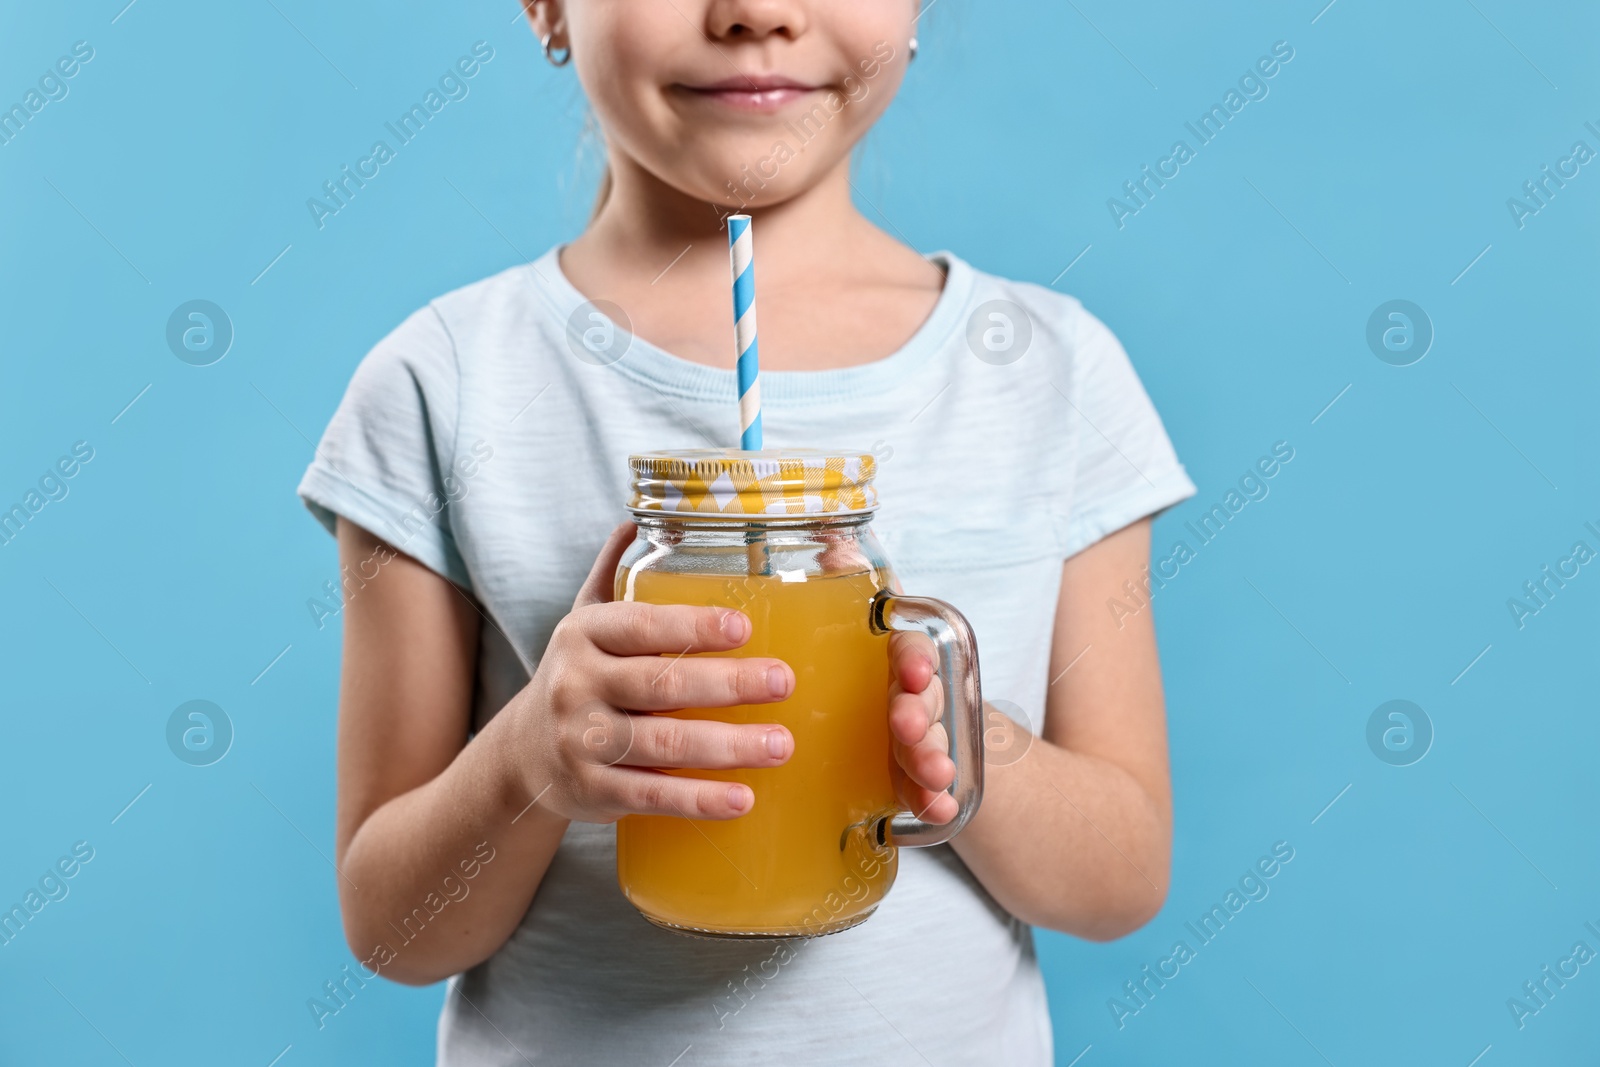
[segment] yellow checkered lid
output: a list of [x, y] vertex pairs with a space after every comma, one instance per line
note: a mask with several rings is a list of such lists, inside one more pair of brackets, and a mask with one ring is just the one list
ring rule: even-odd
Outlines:
[[651, 452], [629, 456], [632, 479], [628, 508], [643, 512], [670, 512], [729, 517], [867, 513], [877, 507], [877, 495], [873, 484], [876, 462], [872, 454], [853, 451], [797, 448], [777, 450], [698, 449]]

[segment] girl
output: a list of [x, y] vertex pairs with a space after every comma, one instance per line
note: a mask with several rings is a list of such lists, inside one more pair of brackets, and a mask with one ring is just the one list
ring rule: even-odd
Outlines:
[[[400, 983], [451, 981], [438, 1035], [441, 1064], [978, 1063], [1049, 1064], [1052, 1054], [1046, 999], [1030, 932], [1035, 924], [1096, 940], [1123, 936], [1157, 913], [1167, 888], [1171, 820], [1160, 679], [1151, 613], [1106, 610], [1128, 581], [1148, 583], [1149, 516], [1193, 491], [1120, 345], [1076, 300], [981, 273], [947, 252], [923, 257], [869, 223], [852, 205], [849, 153], [889, 104], [916, 52], [914, 0], [530, 0], [527, 15], [549, 61], [575, 70], [603, 130], [609, 171], [592, 223], [571, 245], [438, 299], [406, 320], [362, 362], [299, 490], [362, 583], [347, 605], [340, 705], [337, 840], [343, 925], [359, 961]], [[783, 701], [795, 676], [780, 660], [710, 656], [683, 659], [664, 676], [659, 655], [738, 649], [751, 623], [734, 609], [611, 603], [610, 582], [631, 530], [618, 526], [630, 452], [738, 442], [725, 216], [746, 206], [756, 216], [764, 416], [768, 447], [876, 442], [882, 505], [875, 526], [908, 591], [949, 600], [968, 616], [981, 643], [991, 761], [982, 809], [951, 845], [901, 852], [899, 880], [870, 922], [816, 942], [697, 941], [649, 926], [618, 892], [613, 821], [632, 812], [736, 820], [756, 802], [748, 787], [660, 773], [659, 768], [773, 768], [789, 759], [794, 740], [782, 726], [676, 721], [647, 712]], [[955, 814], [926, 646], [894, 644], [891, 719], [900, 803], [934, 822]], [[600, 706], [633, 715], [634, 743], [617, 767], [585, 758], [585, 714]]]

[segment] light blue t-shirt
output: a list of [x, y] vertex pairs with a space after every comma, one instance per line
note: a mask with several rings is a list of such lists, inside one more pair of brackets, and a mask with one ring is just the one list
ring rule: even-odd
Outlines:
[[[444, 296], [409, 317], [362, 361], [298, 491], [324, 525], [343, 514], [473, 594], [491, 624], [483, 626], [474, 717], [480, 727], [526, 683], [612, 527], [623, 518], [630, 452], [738, 444], [735, 374], [682, 360], [595, 317], [550, 254]], [[805, 943], [718, 943], [653, 928], [623, 899], [615, 878], [613, 826], [573, 823], [520, 926], [491, 959], [452, 979], [439, 1027], [439, 1063], [456, 1067], [505, 1064], [706, 1065], [780, 1062], [878, 1067], [898, 1063], [1048, 1065], [1053, 1052], [1048, 1011], [1030, 928], [1001, 909], [948, 846], [902, 850], [898, 880], [872, 919], [849, 931]], [[864, 449], [878, 454], [880, 507], [873, 525], [906, 592], [949, 600], [969, 618], [979, 642], [984, 697], [1018, 706], [1030, 731], [1042, 728], [1053, 623], [1063, 560], [1110, 533], [1194, 493], [1121, 344], [1075, 300], [1035, 285], [997, 279], [941, 252], [947, 283], [931, 315], [903, 348], [884, 359], [847, 369], [761, 374], [766, 445]]]

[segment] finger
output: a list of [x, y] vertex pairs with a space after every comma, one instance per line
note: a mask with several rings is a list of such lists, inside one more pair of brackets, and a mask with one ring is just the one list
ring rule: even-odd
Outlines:
[[930, 739], [927, 743], [911, 746], [896, 746], [896, 761], [909, 778], [921, 786], [934, 791], [942, 791], [948, 789], [955, 779], [955, 767], [944, 747]]
[[906, 744], [915, 744], [936, 724], [942, 720], [943, 710], [943, 694], [942, 683], [936, 677], [929, 688], [919, 693], [908, 693], [896, 681], [890, 684], [890, 730], [896, 739]]
[[676, 816], [695, 819], [727, 820], [747, 813], [754, 806], [754, 794], [748, 785], [670, 775], [659, 771], [620, 767], [606, 770], [608, 792], [612, 795], [611, 806], [629, 814]]
[[705, 708], [768, 703], [785, 699], [794, 691], [794, 672], [781, 660], [766, 658], [696, 657], [674, 656], [670, 657], [633, 657], [612, 660], [599, 680], [600, 695], [614, 706], [639, 711], [668, 711], [686, 708]]
[[915, 632], [901, 631], [892, 635], [890, 641], [890, 655], [895, 677], [906, 690], [913, 693], [923, 691], [935, 676], [935, 653], [932, 641], [927, 635]]
[[681, 655], [689, 652], [726, 651], [742, 646], [749, 638], [751, 630], [749, 618], [741, 612], [723, 608], [672, 604], [662, 605], [632, 602], [591, 605], [571, 616], [592, 643], [603, 651], [619, 656]]
[[891, 687], [889, 721], [891, 733], [895, 740], [906, 746], [915, 745], [925, 738], [932, 723], [932, 719], [922, 695], [903, 692]]
[[959, 803], [948, 793], [941, 792], [928, 795], [928, 800], [923, 806], [919, 817], [929, 823], [940, 825], [950, 822], [959, 813]]
[[717, 769], [774, 767], [786, 762], [793, 751], [793, 738], [787, 729], [777, 724], [739, 725], [709, 720], [684, 719], [662, 716], [636, 715], [634, 719], [633, 742], [628, 754], [620, 761], [622, 765], [657, 768]]
[[897, 798], [905, 810], [910, 811], [925, 822], [942, 825], [952, 820], [960, 809], [954, 797], [945, 792], [927, 789], [907, 777], [902, 769], [897, 766], [893, 770]]
[[817, 564], [824, 574], [841, 574], [874, 570], [874, 563], [862, 548], [859, 540], [855, 534], [822, 533], [813, 536], [825, 546], [817, 557]]
[[597, 556], [589, 574], [580, 590], [574, 603], [574, 608], [612, 601], [616, 572], [622, 555], [634, 538], [635, 528], [633, 522], [623, 522], [614, 528]]

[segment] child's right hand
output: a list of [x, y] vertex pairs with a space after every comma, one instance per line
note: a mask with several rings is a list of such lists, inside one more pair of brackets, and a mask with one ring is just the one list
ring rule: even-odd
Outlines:
[[750, 637], [750, 620], [741, 612], [725, 608], [612, 601], [611, 593], [618, 560], [632, 538], [633, 525], [627, 522], [615, 530], [597, 559], [571, 613], [558, 624], [530, 682], [502, 713], [512, 716], [513, 772], [540, 806], [572, 820], [605, 823], [628, 814], [676, 815], [700, 819], [730, 819], [750, 811], [755, 797], [747, 785], [664, 774], [658, 768], [764, 768], [782, 765], [793, 752], [793, 736], [783, 726], [684, 719], [652, 714], [689, 707], [708, 708], [777, 702], [792, 694], [795, 676], [786, 663], [776, 658], [688, 657], [693, 652], [725, 652], [742, 646]]

